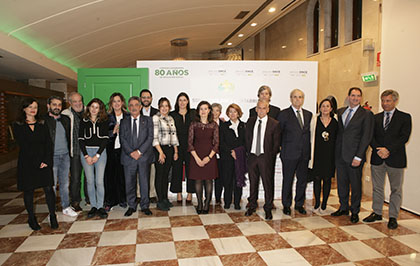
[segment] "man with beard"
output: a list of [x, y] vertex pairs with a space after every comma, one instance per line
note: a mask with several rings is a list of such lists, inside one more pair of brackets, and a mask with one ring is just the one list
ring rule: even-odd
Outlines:
[[70, 207], [69, 194], [69, 175], [70, 161], [69, 150], [70, 128], [70, 119], [66, 116], [61, 116], [62, 106], [63, 100], [57, 96], [52, 96], [47, 100], [48, 113], [45, 117], [45, 121], [51, 138], [54, 152], [53, 157], [54, 190], [56, 187], [58, 181], [62, 210], [63, 214], [72, 217], [77, 216], [77, 213]]
[[[83, 116], [84, 109], [83, 100], [82, 96], [77, 92], [70, 92], [69, 97], [70, 108], [63, 110], [62, 114], [68, 116], [70, 119], [70, 173], [70, 193], [71, 203], [74, 210], [78, 212], [82, 210], [80, 206], [81, 196], [80, 192], [81, 186], [81, 179], [82, 167], [80, 155], [81, 153], [78, 139], [79, 133], [79, 128], [80, 122]], [[85, 197], [86, 203], [89, 203], [86, 182], [85, 185]]]
[[[158, 109], [152, 107], [151, 104], [153, 100], [151, 91], [147, 89], [145, 89], [140, 92], [140, 96], [141, 104], [142, 106], [140, 115], [143, 116], [148, 116], [151, 118], [156, 114], [158, 113]], [[149, 193], [150, 201], [151, 203], [155, 203], [157, 202], [155, 185], [155, 166], [153, 162], [150, 167], [149, 186]]]

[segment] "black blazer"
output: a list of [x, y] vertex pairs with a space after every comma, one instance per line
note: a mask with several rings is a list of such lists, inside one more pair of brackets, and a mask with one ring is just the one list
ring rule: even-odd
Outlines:
[[222, 122], [219, 127], [219, 134], [220, 140], [219, 149], [221, 160], [234, 160], [231, 154], [231, 150], [241, 146], [245, 146], [245, 123], [240, 120], [238, 127], [238, 138], [233, 129], [229, 128], [232, 124], [230, 120], [226, 122]]
[[[159, 110], [151, 106], [150, 105], [151, 110], [150, 111], [150, 117], [152, 117], [159, 112]], [[139, 115], [144, 116], [141, 108], [140, 113], [141, 114]]]
[[310, 132], [310, 126], [312, 118], [312, 113], [309, 111], [302, 108], [303, 112], [304, 125], [302, 130], [299, 124], [298, 119], [292, 107], [290, 107], [280, 112], [278, 119], [282, 133], [281, 145], [281, 149], [280, 156], [282, 159], [293, 160], [301, 158], [305, 160], [310, 160], [311, 155]]
[[[386, 165], [396, 168], [405, 168], [407, 164], [405, 144], [408, 142], [411, 133], [412, 123], [410, 114], [395, 109], [395, 110], [387, 130], [385, 131], [383, 126], [384, 116], [384, 112], [379, 113], [374, 116], [374, 131], [372, 140], [370, 144], [372, 148], [371, 163], [373, 165], [380, 165], [385, 161]], [[390, 153], [389, 157], [384, 160], [377, 155], [376, 148], [383, 147], [388, 149]]]
[[[268, 116], [273, 118], [276, 119], [277, 119], [279, 114], [281, 110], [280, 108], [272, 105], [269, 105], [269, 111]], [[256, 117], [257, 115], [256, 111], [256, 107], [254, 107], [249, 110], [249, 117]]]
[[45, 123], [48, 129], [52, 143], [52, 151], [54, 152], [55, 143], [56, 127], [56, 121], [60, 122], [64, 128], [69, 152], [70, 152], [70, 119], [68, 116], [64, 115], [60, 115], [60, 117], [56, 120], [47, 113], [44, 117]]
[[[278, 121], [268, 116], [268, 119], [264, 136], [264, 156], [268, 159], [274, 160], [279, 151], [281, 134], [281, 130]], [[249, 155], [251, 152], [253, 137], [254, 128], [257, 118], [256, 116], [249, 118], [246, 124], [245, 145], [246, 150]]]
[[[108, 133], [109, 137], [109, 141], [108, 144], [107, 149], [114, 149], [115, 142], [117, 135], [118, 134], [114, 134], [113, 131], [117, 123], [117, 119], [114, 111], [113, 113], [108, 114], [109, 129]], [[124, 111], [122, 111], [123, 115], [123, 119], [129, 116], [129, 113]], [[122, 119], [120, 122], [121, 123]]]
[[345, 162], [351, 164], [352, 160], [356, 156], [360, 158], [365, 161], [366, 154], [366, 150], [372, 140], [374, 120], [374, 117], [372, 112], [363, 108], [364, 107], [360, 106], [359, 107], [349, 122], [346, 128], [344, 128], [343, 123], [342, 116], [345, 111], [347, 107], [340, 108], [337, 112], [338, 118], [338, 125], [336, 145], [336, 159], [341, 157]]

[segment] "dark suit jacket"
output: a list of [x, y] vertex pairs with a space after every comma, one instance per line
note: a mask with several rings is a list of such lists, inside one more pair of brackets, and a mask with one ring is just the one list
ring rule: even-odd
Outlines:
[[[410, 114], [400, 111], [396, 109], [393, 115], [387, 130], [385, 131], [383, 126], [384, 116], [384, 112], [379, 113], [374, 116], [374, 131], [371, 146], [372, 148], [371, 165], [379, 165], [385, 162], [388, 166], [396, 168], [405, 168], [407, 163], [405, 145], [410, 137], [412, 125]], [[375, 149], [379, 147], [384, 147], [388, 149], [391, 155], [383, 161], [377, 154]]]
[[[152, 117], [159, 112], [159, 110], [151, 106], [150, 105], [151, 110], [150, 111], [150, 117]], [[139, 115], [144, 116], [141, 108], [140, 113], [141, 114]]]
[[344, 128], [343, 123], [342, 116], [345, 111], [347, 107], [340, 108], [337, 112], [338, 118], [338, 127], [336, 145], [336, 159], [341, 157], [345, 162], [351, 164], [352, 160], [356, 156], [360, 158], [365, 161], [366, 154], [366, 150], [371, 141], [373, 133], [373, 126], [374, 120], [373, 114], [371, 111], [364, 109], [361, 105], [359, 107], [351, 119], [346, 128]]
[[304, 125], [302, 130], [299, 124], [298, 119], [292, 107], [290, 107], [280, 112], [278, 119], [282, 133], [281, 146], [281, 151], [280, 156], [282, 159], [293, 160], [301, 158], [305, 160], [310, 160], [311, 155], [310, 132], [310, 125], [312, 118], [312, 113], [309, 111], [302, 108], [303, 112]]
[[[108, 114], [108, 118], [109, 132], [108, 131], [109, 140], [108, 144], [107, 149], [114, 149], [115, 142], [117, 135], [118, 134], [114, 134], [113, 131], [115, 127], [117, 124], [117, 119], [114, 111], [113, 113]], [[123, 119], [130, 116], [128, 112], [124, 112], [123, 110]], [[122, 121], [121, 119], [120, 123]]]
[[[264, 136], [264, 156], [268, 159], [274, 160], [279, 151], [280, 144], [281, 132], [279, 124], [274, 118], [268, 117], [268, 119]], [[246, 124], [245, 145], [246, 150], [249, 155], [251, 152], [253, 137], [254, 128], [257, 118], [256, 116], [249, 118]]]
[[54, 152], [55, 143], [56, 127], [56, 121], [62, 122], [61, 123], [64, 128], [67, 142], [68, 149], [70, 153], [70, 119], [68, 116], [64, 115], [60, 115], [60, 117], [56, 120], [47, 113], [43, 118], [48, 129], [52, 143], [52, 151]]
[[[273, 118], [276, 119], [277, 119], [279, 114], [281, 110], [280, 108], [272, 105], [269, 105], [269, 111], [268, 116]], [[249, 117], [256, 117], [257, 115], [256, 111], [256, 107], [254, 107], [249, 110]]]
[[[133, 144], [132, 135], [132, 119], [131, 115], [122, 119], [120, 125], [120, 141], [122, 149], [121, 156], [121, 164], [129, 166], [134, 165], [138, 162], [147, 162], [152, 163], [154, 158], [152, 149], [153, 133], [153, 123], [151, 117], [143, 116], [139, 116], [139, 129], [137, 141]], [[137, 161], [130, 156], [131, 152], [135, 151], [138, 150], [143, 154]]]
[[231, 154], [231, 151], [236, 148], [241, 146], [245, 146], [245, 123], [241, 121], [238, 126], [238, 137], [236, 137], [234, 130], [229, 128], [232, 124], [230, 120], [226, 122], [222, 122], [219, 128], [219, 133], [220, 141], [219, 148], [220, 156], [222, 160], [228, 160], [232, 161], [234, 160]]

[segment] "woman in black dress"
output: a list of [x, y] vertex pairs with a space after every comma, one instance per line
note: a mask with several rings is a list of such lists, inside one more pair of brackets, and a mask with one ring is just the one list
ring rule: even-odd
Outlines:
[[172, 168], [172, 176], [170, 190], [173, 193], [177, 193], [177, 201], [182, 203], [182, 182], [184, 174], [184, 164], [185, 166], [185, 177], [187, 184], [187, 196], [186, 200], [189, 204], [192, 200], [192, 195], [195, 191], [194, 184], [194, 180], [189, 178], [189, 172], [190, 154], [188, 151], [188, 132], [190, 124], [195, 118], [195, 110], [190, 108], [190, 103], [188, 95], [184, 92], [178, 94], [175, 105], [175, 110], [168, 114], [174, 119], [177, 132], [177, 137], [179, 142], [178, 151], [178, 159], [173, 161]]
[[121, 164], [121, 147], [119, 139], [119, 126], [122, 119], [129, 116], [126, 106], [125, 98], [121, 93], [117, 92], [111, 95], [108, 105], [109, 136], [109, 141], [106, 148], [107, 154], [107, 162], [105, 170], [105, 178], [104, 182], [105, 188], [105, 211], [110, 211], [113, 206], [118, 205], [123, 208], [127, 207], [126, 201], [125, 184], [125, 180], [123, 167]]
[[[315, 125], [314, 138], [313, 161], [312, 174], [314, 181], [315, 204], [314, 208], [316, 212], [320, 212], [319, 208], [321, 207], [321, 212], [325, 210], [330, 192], [331, 188], [331, 180], [335, 173], [335, 146], [338, 123], [334, 116], [331, 99], [323, 99], [319, 106], [320, 114], [316, 118]], [[323, 196], [322, 205], [321, 203], [321, 182], [322, 184]]]
[[53, 157], [52, 142], [47, 127], [42, 120], [38, 119], [38, 102], [32, 98], [23, 100], [18, 120], [13, 125], [13, 129], [15, 137], [20, 148], [18, 158], [17, 189], [24, 192], [24, 201], [25, 207], [28, 213], [28, 224], [34, 230], [38, 230], [41, 228], [37, 221], [34, 211], [33, 203], [34, 189], [43, 188], [45, 195], [49, 211], [50, 224], [53, 229], [59, 228], [55, 212], [55, 195], [53, 189]]

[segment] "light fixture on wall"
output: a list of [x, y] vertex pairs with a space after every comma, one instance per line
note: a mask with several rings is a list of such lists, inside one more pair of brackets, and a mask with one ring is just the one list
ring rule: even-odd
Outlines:
[[188, 44], [187, 38], [178, 38], [170, 41], [171, 47], [171, 56], [173, 60], [185, 60], [186, 56], [187, 56]]

